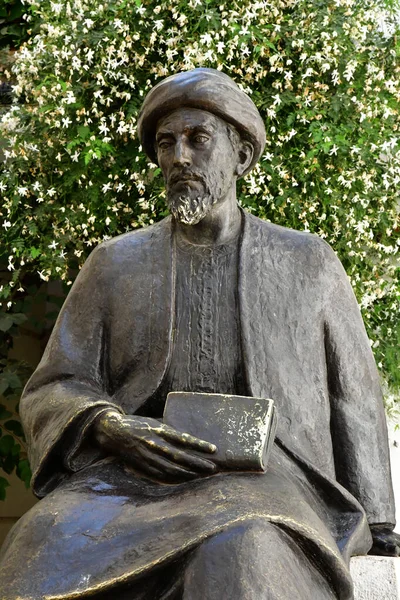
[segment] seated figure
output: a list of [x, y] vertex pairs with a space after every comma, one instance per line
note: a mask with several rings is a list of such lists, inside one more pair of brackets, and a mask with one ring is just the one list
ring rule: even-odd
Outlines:
[[[330, 247], [318, 237], [267, 223], [238, 208], [235, 181], [250, 171], [261, 156], [265, 142], [265, 127], [253, 102], [226, 74], [210, 69], [197, 69], [169, 77], [153, 88], [144, 101], [138, 124], [139, 138], [148, 156], [162, 168], [171, 216], [150, 227], [124, 234], [99, 245], [88, 258], [64, 305], [41, 362], [24, 391], [20, 409], [33, 467], [33, 490], [42, 500], [20, 519], [6, 539], [0, 565], [0, 597], [4, 600], [74, 599], [159, 600], [317, 600], [354, 598], [348, 566], [351, 555], [373, 552], [396, 556], [400, 548], [394, 529], [394, 507], [389, 465], [387, 433], [378, 375], [356, 300], [343, 268]], [[278, 430], [266, 472], [220, 470], [212, 459], [217, 450], [212, 439], [203, 440], [166, 425], [162, 419], [167, 394], [172, 391], [218, 393], [274, 399], [278, 415]]]

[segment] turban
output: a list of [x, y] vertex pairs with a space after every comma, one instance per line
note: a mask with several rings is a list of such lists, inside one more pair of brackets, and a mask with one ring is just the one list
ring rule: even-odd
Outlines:
[[182, 72], [171, 76], [158, 83], [147, 95], [143, 103], [138, 122], [138, 133], [140, 141], [145, 151], [151, 160], [157, 163], [155, 140], [157, 124], [161, 118], [180, 108], [192, 108], [204, 110], [213, 114], [234, 126], [242, 138], [250, 142], [254, 149], [253, 161], [244, 174], [248, 173], [258, 161], [263, 151], [266, 139], [264, 123], [254, 103], [237, 85], [229, 76], [217, 70], [208, 68], [198, 68], [190, 71]]

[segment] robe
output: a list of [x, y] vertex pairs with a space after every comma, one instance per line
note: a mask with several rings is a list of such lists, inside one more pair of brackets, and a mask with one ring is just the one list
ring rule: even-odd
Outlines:
[[[18, 522], [6, 541], [0, 571], [0, 582], [8, 586], [7, 600], [17, 599], [88, 597], [141, 577], [192, 550], [205, 540], [235, 523], [258, 517], [287, 531], [327, 574], [338, 598], [348, 600], [353, 596], [347, 567], [350, 555], [368, 552], [371, 542], [367, 523], [394, 523], [393, 491], [391, 487], [386, 426], [378, 375], [354, 295], [342, 266], [328, 245], [317, 237], [276, 226], [244, 213], [239, 250], [237, 289], [242, 361], [248, 395], [275, 399], [279, 418], [276, 442], [267, 473], [224, 473], [177, 485], [161, 485], [144, 478], [95, 447], [88, 433], [95, 417], [109, 406], [128, 414], [148, 414], [166, 378], [173, 353], [175, 333], [176, 267], [176, 234], [170, 217], [148, 228], [104, 242], [90, 255], [67, 298], [39, 367], [27, 385], [21, 403], [21, 413], [30, 450], [34, 491], [44, 499]], [[27, 563], [35, 578], [23, 583], [20, 574]]]

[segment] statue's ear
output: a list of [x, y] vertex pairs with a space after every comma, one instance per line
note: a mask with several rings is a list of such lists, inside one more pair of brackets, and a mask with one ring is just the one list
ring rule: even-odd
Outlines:
[[254, 153], [254, 149], [251, 143], [245, 140], [241, 140], [239, 148], [238, 156], [239, 160], [236, 169], [236, 175], [240, 178], [252, 162]]

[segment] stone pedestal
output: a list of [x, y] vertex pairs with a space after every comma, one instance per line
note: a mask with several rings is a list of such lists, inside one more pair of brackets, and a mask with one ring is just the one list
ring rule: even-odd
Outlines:
[[400, 558], [390, 558], [373, 556], [352, 557], [350, 565], [351, 574], [354, 582], [354, 600], [400, 600]]

